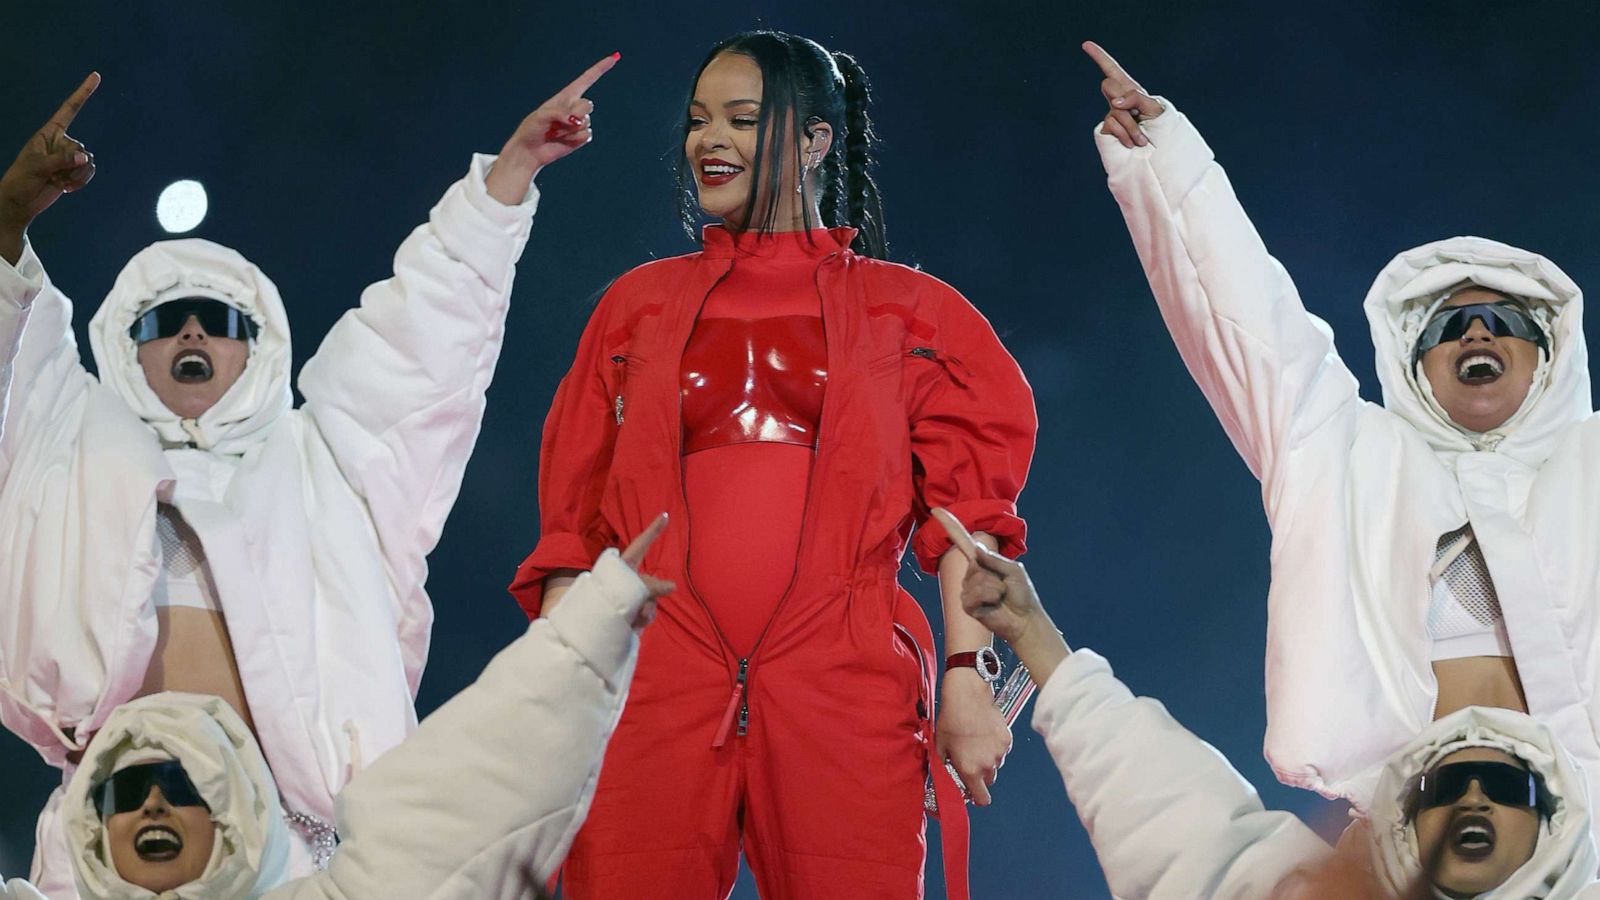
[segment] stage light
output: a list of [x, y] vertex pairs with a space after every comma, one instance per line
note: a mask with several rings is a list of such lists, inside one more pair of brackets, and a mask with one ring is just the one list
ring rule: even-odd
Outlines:
[[178, 234], [193, 230], [203, 221], [208, 209], [207, 194], [202, 184], [192, 180], [180, 180], [169, 185], [162, 191], [158, 199], [156, 212], [159, 224], [167, 233]]

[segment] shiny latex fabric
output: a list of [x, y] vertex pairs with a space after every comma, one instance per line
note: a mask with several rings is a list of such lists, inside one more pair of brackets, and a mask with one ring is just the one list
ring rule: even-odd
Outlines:
[[[761, 319], [702, 318], [697, 324], [681, 365], [685, 492], [693, 550], [689, 562], [690, 587], [705, 604], [727, 644], [741, 659], [751, 653], [793, 580], [826, 378], [827, 355], [821, 319], [816, 316], [778, 316]], [[808, 273], [801, 284], [815, 290]], [[719, 285], [712, 297], [718, 299], [725, 286]]]
[[827, 378], [827, 353], [820, 316], [779, 316], [759, 319], [702, 318], [697, 324], [682, 361], [681, 380], [684, 454], [716, 447], [747, 442], [772, 442], [814, 447]]
[[825, 231], [808, 237], [797, 233], [738, 236], [732, 268], [708, 294], [679, 365], [683, 452], [683, 480], [690, 533], [689, 588], [704, 604], [729, 649], [740, 658], [750, 656], [793, 582], [827, 376], [827, 351], [815, 270], [821, 258], [838, 246]]

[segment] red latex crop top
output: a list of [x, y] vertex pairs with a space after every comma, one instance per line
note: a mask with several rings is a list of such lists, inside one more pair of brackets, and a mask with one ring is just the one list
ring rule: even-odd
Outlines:
[[741, 443], [774, 442], [814, 448], [827, 377], [827, 353], [815, 274], [823, 257], [841, 249], [838, 239], [828, 231], [760, 233], [733, 233], [717, 229], [707, 235], [733, 251], [734, 265], [707, 297], [683, 357], [680, 367], [684, 453]]
[[776, 442], [814, 447], [827, 377], [827, 354], [820, 316], [786, 315], [757, 319], [703, 318], [697, 323], [681, 364], [681, 383], [684, 454], [731, 444], [750, 442]]

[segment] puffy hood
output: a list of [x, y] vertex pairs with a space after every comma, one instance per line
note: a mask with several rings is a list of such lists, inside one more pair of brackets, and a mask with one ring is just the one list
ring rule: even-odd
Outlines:
[[[1438, 452], [1496, 450], [1532, 467], [1541, 464], [1548, 454], [1558, 433], [1566, 426], [1592, 413], [1586, 348], [1581, 330], [1582, 296], [1576, 284], [1552, 262], [1539, 255], [1484, 238], [1457, 237], [1428, 244], [1399, 254], [1380, 272], [1364, 303], [1376, 351], [1376, 364], [1386, 407], [1410, 422]], [[1551, 355], [1541, 354], [1541, 365], [1523, 407], [1501, 427], [1485, 434], [1470, 433], [1451, 422], [1434, 399], [1425, 378], [1411, 365], [1413, 348], [1430, 312], [1453, 289], [1469, 283], [1526, 299], [1551, 337]]]
[[[227, 454], [241, 454], [264, 437], [264, 433], [292, 403], [290, 385], [291, 347], [286, 314], [277, 288], [259, 269], [235, 251], [200, 238], [159, 242], [137, 253], [124, 268], [90, 323], [91, 347], [102, 382], [110, 387], [170, 445], [189, 444]], [[243, 374], [227, 393], [198, 420], [185, 422], [164, 406], [149, 386], [137, 359], [137, 349], [127, 330], [141, 313], [163, 302], [195, 295], [226, 302], [251, 316], [260, 327]]]
[[[287, 879], [288, 836], [276, 787], [261, 751], [245, 723], [223, 700], [212, 696], [167, 692], [136, 699], [115, 710], [87, 748], [86, 754], [67, 787], [62, 807], [69, 854], [75, 863], [78, 892], [84, 900], [242, 900], [258, 897]], [[122, 880], [111, 863], [102, 822], [91, 798], [91, 787], [125, 766], [162, 759], [179, 760], [208, 806], [217, 829], [213, 855], [200, 879], [158, 895]]]
[[1600, 856], [1591, 833], [1587, 788], [1580, 770], [1546, 727], [1525, 714], [1509, 710], [1469, 707], [1435, 722], [1390, 759], [1382, 773], [1369, 813], [1373, 840], [1374, 873], [1396, 896], [1402, 895], [1402, 886], [1416, 883], [1422, 872], [1414, 831], [1404, 816], [1404, 798], [1414, 778], [1454, 751], [1470, 747], [1492, 747], [1521, 758], [1542, 777], [1556, 804], [1555, 811], [1544, 829], [1532, 857], [1497, 889], [1480, 895], [1478, 900], [1537, 898], [1560, 900], [1574, 897], [1595, 879]]

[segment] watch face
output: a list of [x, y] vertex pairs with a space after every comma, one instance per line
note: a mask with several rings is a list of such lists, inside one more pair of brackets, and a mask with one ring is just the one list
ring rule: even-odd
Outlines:
[[1002, 669], [1000, 658], [994, 649], [987, 647], [977, 650], [976, 659], [976, 667], [979, 673], [986, 681], [993, 682], [999, 679]]

